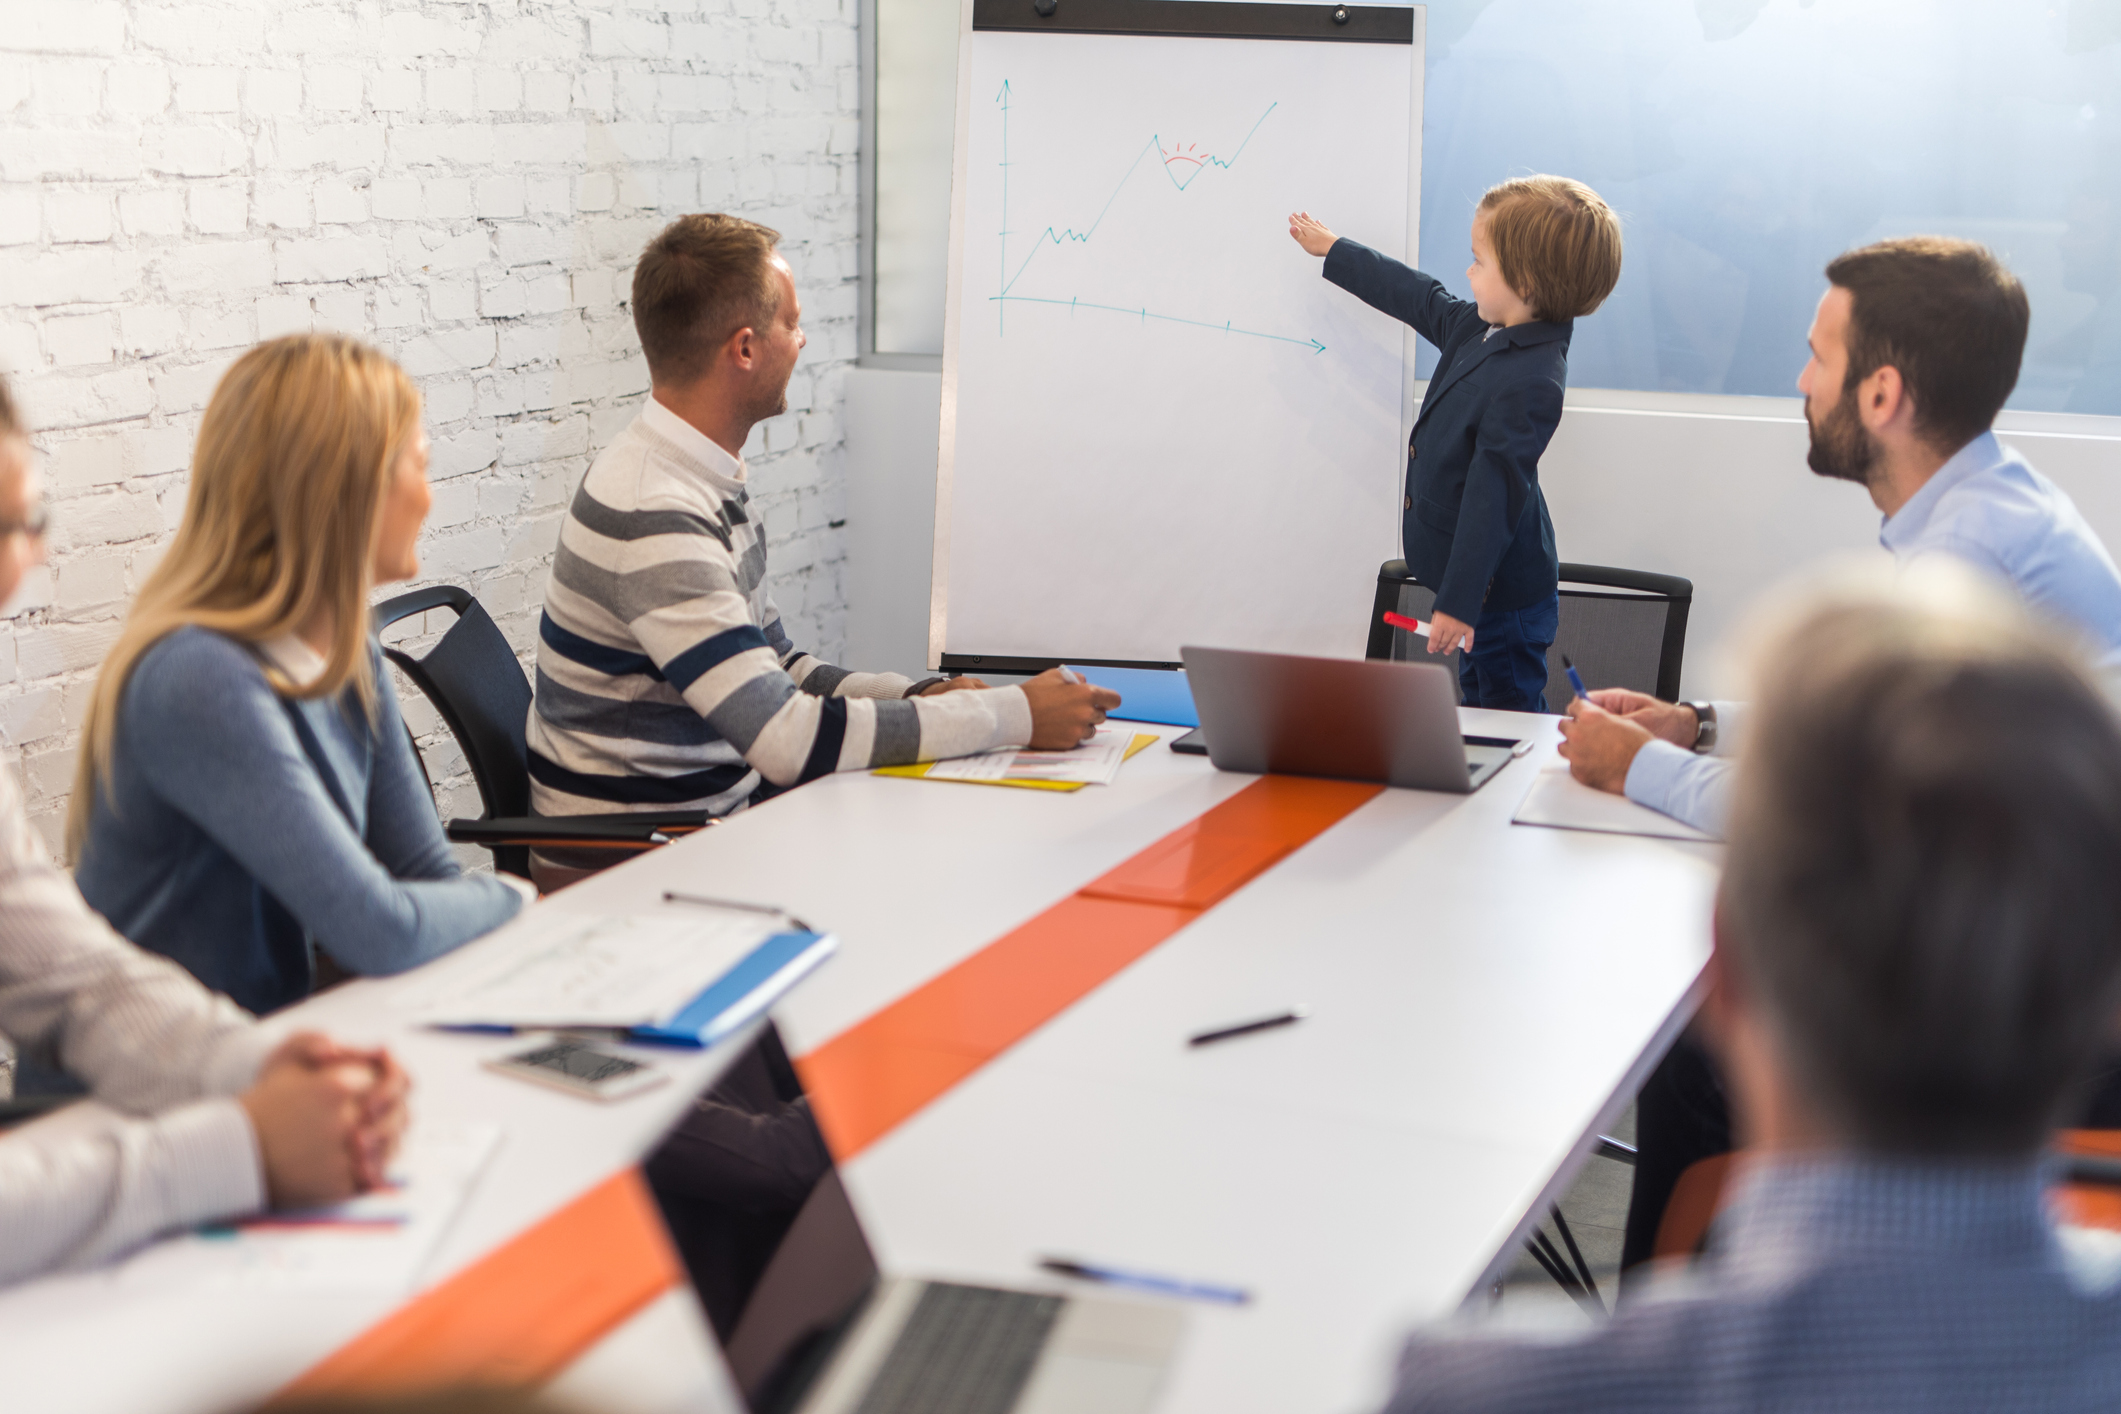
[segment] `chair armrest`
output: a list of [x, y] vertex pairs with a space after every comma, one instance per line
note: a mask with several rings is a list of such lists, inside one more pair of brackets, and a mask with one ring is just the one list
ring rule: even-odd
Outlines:
[[394, 597], [372, 607], [372, 627], [377, 633], [404, 618], [436, 608], [450, 607], [460, 618], [473, 601], [473, 596], [460, 586], [444, 584], [414, 591]]
[[506, 817], [483, 819], [452, 819], [445, 825], [445, 835], [450, 841], [483, 845], [539, 845], [591, 848], [645, 849], [670, 842], [671, 834], [653, 820], [642, 821], [626, 816], [589, 816], [581, 817]]
[[564, 817], [533, 817], [548, 820], [590, 821], [619, 822], [652, 826], [667, 832], [685, 832], [720, 823], [719, 819], [701, 811], [629, 812], [622, 814]]

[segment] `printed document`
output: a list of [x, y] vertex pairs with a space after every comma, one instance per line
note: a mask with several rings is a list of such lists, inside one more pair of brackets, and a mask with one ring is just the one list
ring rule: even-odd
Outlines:
[[1515, 824], [1690, 841], [1714, 842], [1717, 838], [1620, 796], [1595, 789], [1574, 780], [1566, 763], [1546, 767], [1537, 774], [1513, 818]]
[[453, 1221], [501, 1137], [498, 1126], [415, 1127], [407, 1135], [383, 1188], [340, 1204], [315, 1209], [269, 1212], [176, 1235], [151, 1245], [115, 1268], [115, 1279], [124, 1286], [166, 1291], [396, 1292], [410, 1290]]
[[786, 930], [787, 920], [774, 916], [684, 908], [659, 915], [604, 917], [542, 906], [458, 953], [429, 965], [416, 985], [400, 995], [399, 1004], [429, 1025], [624, 1028], [658, 1025], [669, 1020], [774, 933]]
[[932, 763], [925, 772], [926, 780], [1030, 780], [1076, 784], [1112, 784], [1136, 736], [1131, 729], [1100, 728], [1093, 740], [1070, 750], [1050, 751], [1010, 748]]

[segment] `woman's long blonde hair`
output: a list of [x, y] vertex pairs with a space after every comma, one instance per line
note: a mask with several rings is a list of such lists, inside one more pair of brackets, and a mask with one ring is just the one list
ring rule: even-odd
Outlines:
[[102, 666], [87, 715], [68, 820], [68, 848], [77, 858], [87, 835], [96, 789], [109, 779], [119, 704], [131, 670], [150, 647], [179, 626], [196, 625], [251, 643], [271, 641], [327, 616], [335, 629], [324, 672], [301, 687], [274, 670], [267, 675], [276, 691], [293, 698], [327, 697], [354, 685], [363, 704], [373, 708], [375, 688], [367, 647], [374, 541], [385, 489], [401, 454], [419, 432], [421, 399], [406, 374], [384, 354], [350, 337], [319, 334], [284, 337], [261, 344], [239, 358], [218, 384], [201, 424], [184, 515], [173, 541], [135, 599], [120, 637]]

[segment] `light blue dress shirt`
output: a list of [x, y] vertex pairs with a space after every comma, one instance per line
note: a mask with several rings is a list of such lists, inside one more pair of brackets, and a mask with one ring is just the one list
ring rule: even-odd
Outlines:
[[[2101, 669], [2121, 668], [2121, 571], [2068, 495], [1987, 431], [1961, 448], [1881, 527], [1880, 542], [1902, 565], [1929, 554], [1949, 555], [2006, 580], [2029, 604], [2080, 634]], [[1719, 756], [1700, 756], [1666, 742], [1653, 742], [1637, 753], [1624, 785], [1628, 798], [1712, 834], [1722, 835], [1728, 809], [1733, 763], [1729, 758], [1744, 711], [1740, 704], [1718, 703]]]

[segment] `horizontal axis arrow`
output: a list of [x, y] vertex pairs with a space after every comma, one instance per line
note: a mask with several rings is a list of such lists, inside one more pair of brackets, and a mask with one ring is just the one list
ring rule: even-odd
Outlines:
[[1081, 301], [1077, 299], [1059, 299], [1008, 295], [989, 296], [991, 302], [1009, 302], [1032, 303], [1075, 310], [1091, 310], [1134, 316], [1144, 321], [1155, 320], [1281, 342], [1286, 342], [1313, 349], [1314, 354], [1323, 353], [1327, 347], [1314, 338], [1297, 338], [1238, 328], [1228, 321], [1220, 325], [1209, 322], [1150, 312], [1144, 308], [1131, 308]]

